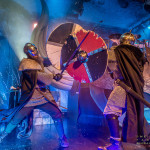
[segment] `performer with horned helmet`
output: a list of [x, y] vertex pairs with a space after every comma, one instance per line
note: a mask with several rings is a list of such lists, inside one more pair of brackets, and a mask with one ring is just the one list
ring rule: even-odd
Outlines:
[[[64, 133], [64, 131], [61, 112], [56, 103], [47, 85], [50, 85], [53, 79], [57, 80], [58, 81], [62, 78], [61, 74], [52, 75], [54, 74], [49, 74], [44, 71], [43, 59], [39, 56], [37, 48], [34, 44], [30, 43], [26, 43], [24, 47], [24, 51], [28, 58], [24, 58], [21, 62], [18, 70], [22, 72], [21, 79], [21, 97], [19, 103], [21, 104], [17, 107], [19, 108], [17, 112], [14, 115], [6, 127], [5, 131], [4, 132], [0, 137], [0, 142], [10, 133], [11, 133], [14, 128], [27, 116], [31, 113], [34, 108], [39, 109], [44, 111], [50, 115], [54, 121], [54, 123], [58, 133], [61, 147], [67, 147], [70, 145], [69, 144], [66, 137]], [[19, 139], [21, 134], [17, 136]]]
[[[149, 133], [145, 126], [147, 122], [145, 118], [144, 117], [144, 104], [142, 103], [138, 100], [132, 95], [125, 91], [125, 89], [115, 82], [114, 84], [114, 88], [110, 95], [108, 99], [108, 101], [104, 110], [104, 114], [107, 120], [110, 131], [110, 144], [104, 147], [99, 146], [98, 150], [106, 149], [109, 150], [121, 150], [123, 149], [122, 142], [137, 143], [139, 137], [147, 137]], [[142, 97], [143, 97], [143, 89], [144, 83], [143, 74], [143, 70], [146, 59], [140, 49], [134, 46], [133, 45], [135, 41], [135, 38], [133, 34], [129, 32], [122, 34], [120, 38], [120, 45], [117, 46], [114, 50], [116, 61], [115, 69], [110, 71], [112, 71], [111, 74], [115, 80], [119, 79], [120, 80], [137, 93]], [[118, 117], [122, 115], [123, 111], [126, 111], [126, 115], [123, 124], [122, 133], [122, 137], [120, 136], [119, 129], [119, 124]]]

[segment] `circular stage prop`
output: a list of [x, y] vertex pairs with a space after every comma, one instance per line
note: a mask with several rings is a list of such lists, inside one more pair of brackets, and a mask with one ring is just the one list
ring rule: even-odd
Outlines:
[[103, 39], [96, 34], [92, 31], [87, 31], [77, 24], [71, 23], [66, 23], [59, 26], [53, 31], [49, 37], [48, 42], [49, 48], [53, 49], [49, 55], [48, 53], [50, 61], [54, 64], [55, 64], [55, 67], [59, 69], [66, 70], [70, 76], [72, 76], [74, 79], [79, 81], [83, 83], [89, 83], [94, 81], [101, 77], [104, 73], [107, 65], [107, 54], [106, 45]]

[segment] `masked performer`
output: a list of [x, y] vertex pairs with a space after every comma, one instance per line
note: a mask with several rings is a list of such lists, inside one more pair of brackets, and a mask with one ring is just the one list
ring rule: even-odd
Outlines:
[[[98, 150], [106, 149], [109, 150], [121, 150], [123, 149], [121, 141], [126, 142], [133, 143], [137, 143], [137, 138], [141, 136], [143, 137], [148, 135], [148, 133], [145, 127], [146, 121], [144, 117], [144, 104], [142, 103], [127, 92], [120, 86], [115, 82], [114, 84], [114, 88], [110, 95], [108, 99], [108, 101], [104, 110], [104, 114], [107, 120], [110, 131], [110, 145], [103, 147], [99, 147]], [[143, 73], [144, 64], [146, 60], [143, 53], [142, 53], [140, 49], [134, 46], [133, 45], [135, 41], [134, 35], [131, 33], [125, 33], [121, 35], [120, 41], [120, 45], [115, 48], [114, 51], [115, 56], [116, 60], [116, 66], [114, 71], [113, 69], [113, 75], [111, 71], [111, 74], [115, 80], [119, 79], [124, 82], [127, 86], [131, 87], [136, 93], [143, 97], [143, 88], [144, 84]], [[122, 115], [122, 110], [126, 110], [126, 115], [123, 124], [122, 135], [122, 139], [119, 132], [119, 124], [118, 117]]]
[[39, 109], [46, 112], [47, 113], [51, 116], [54, 121], [55, 126], [59, 136], [60, 146], [62, 147], [66, 147], [70, 146], [65, 135], [62, 120], [62, 116], [61, 112], [56, 103], [50, 91], [49, 90], [47, 85], [51, 84], [52, 79], [54, 79], [58, 81], [62, 78], [61, 74], [57, 74], [55, 75], [46, 73], [44, 70], [43, 61], [41, 57], [39, 55], [37, 49], [35, 45], [31, 43], [26, 43], [24, 47], [24, 51], [28, 58], [24, 58], [21, 62], [19, 67], [19, 71], [22, 71], [21, 82], [21, 93], [20, 104], [18, 107], [18, 109], [21, 105], [22, 109], [21, 107], [15, 114], [11, 120], [6, 127], [5, 131], [4, 132], [0, 137], [0, 141], [1, 141], [10, 133], [11, 133], [14, 128], [26, 117], [31, 114], [32, 110], [35, 109]]

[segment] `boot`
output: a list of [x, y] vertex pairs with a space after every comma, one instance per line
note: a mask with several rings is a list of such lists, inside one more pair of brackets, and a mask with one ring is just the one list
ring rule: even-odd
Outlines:
[[6, 127], [5, 131], [3, 133], [0, 137], [0, 144], [6, 136], [10, 133], [11, 133], [13, 129], [17, 126], [16, 124], [12, 124], [10, 121]]
[[119, 125], [118, 116], [117, 116], [113, 114], [109, 114], [105, 116], [107, 117], [106, 118], [108, 122], [108, 124], [110, 131], [111, 136], [110, 139], [110, 144], [106, 146], [102, 147], [101, 146], [97, 148], [99, 149], [97, 150], [123, 150], [123, 149], [120, 136], [119, 131]]
[[67, 139], [65, 135], [61, 138], [59, 138], [59, 143], [61, 147], [65, 148], [69, 146], [68, 140]]
[[24, 119], [18, 126], [18, 129], [21, 131], [17, 134], [17, 138], [20, 139], [25, 139], [31, 136], [33, 129], [33, 113], [32, 113]]
[[3, 139], [9, 134], [4, 131], [0, 137], [0, 143], [2, 143]]
[[123, 147], [121, 141], [120, 141], [110, 138], [110, 144], [109, 144], [106, 146], [102, 146], [98, 147], [98, 150], [123, 150]]
[[55, 119], [54, 122], [55, 126], [59, 136], [59, 142], [61, 147], [68, 147], [69, 145], [69, 144], [65, 135], [64, 132], [63, 124], [62, 119], [58, 118], [60, 119]]

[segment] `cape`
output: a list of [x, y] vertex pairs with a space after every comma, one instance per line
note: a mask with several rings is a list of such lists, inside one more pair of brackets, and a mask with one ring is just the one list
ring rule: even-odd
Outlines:
[[[23, 59], [23, 63], [22, 62], [21, 60], [20, 66], [25, 69], [22, 70], [22, 74], [20, 78], [21, 88], [21, 96], [19, 100], [18, 106], [17, 106], [14, 108], [7, 110], [2, 111], [0, 115], [0, 122], [9, 122], [13, 116], [14, 116], [16, 112], [20, 110], [20, 109], [24, 107], [24, 106], [32, 96], [33, 93], [37, 83], [37, 71], [41, 69], [37, 69], [37, 65], [34, 69], [34, 67], [29, 67], [29, 70], [27, 66], [23, 66], [26, 64], [25, 62], [29, 62], [30, 61], [30, 63], [26, 63], [29, 64], [32, 62], [29, 59]], [[21, 64], [25, 64], [23, 65]]]
[[[130, 87], [136, 92], [142, 96], [143, 98], [143, 88], [144, 84], [143, 73], [144, 64], [146, 60], [143, 53], [142, 53], [140, 49], [136, 47], [131, 45], [126, 45], [122, 44], [120, 45], [114, 49], [119, 68], [123, 77], [123, 82]], [[126, 116], [124, 120], [123, 131], [122, 136], [123, 134], [123, 141], [125, 142], [136, 143], [139, 136], [147, 136], [148, 134], [148, 130], [147, 132], [145, 124], [147, 124], [146, 120], [144, 117], [144, 106], [141, 102], [136, 99], [131, 95], [128, 92], [127, 95], [127, 104]]]
[[21, 84], [21, 96], [19, 102], [19, 104], [21, 104], [27, 101], [31, 98], [34, 91], [34, 89], [37, 83], [37, 70], [30, 70], [26, 71], [23, 71], [21, 77], [21, 82], [20, 80]]
[[42, 70], [42, 69], [39, 63], [38, 63], [34, 60], [27, 58], [23, 59], [20, 63], [19, 67], [19, 71], [22, 71], [22, 74], [20, 78], [21, 88], [21, 96], [19, 102], [19, 104], [21, 104], [30, 99], [34, 91], [34, 89], [37, 83], [37, 72], [38, 70]]

